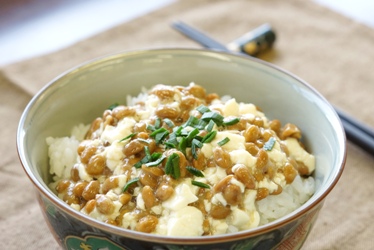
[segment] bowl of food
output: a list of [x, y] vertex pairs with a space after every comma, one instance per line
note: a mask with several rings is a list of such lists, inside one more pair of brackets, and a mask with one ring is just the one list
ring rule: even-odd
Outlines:
[[21, 163], [36, 190], [38, 200], [47, 224], [59, 244], [66, 249], [192, 249], [297, 249], [301, 247], [313, 225], [326, 198], [337, 182], [343, 170], [346, 156], [344, 131], [337, 115], [331, 105], [311, 86], [289, 73], [271, 64], [252, 58], [222, 52], [188, 49], [155, 49], [121, 53], [90, 61], [61, 75], [48, 84], [30, 101], [20, 120], [17, 136], [17, 147]]

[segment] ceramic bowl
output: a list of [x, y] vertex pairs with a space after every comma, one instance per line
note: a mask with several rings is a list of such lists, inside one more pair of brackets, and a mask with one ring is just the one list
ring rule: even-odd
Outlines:
[[[316, 90], [299, 78], [271, 64], [249, 57], [205, 50], [183, 49], [157, 49], [153, 50], [136, 51], [113, 55], [91, 61], [66, 72], [49, 83], [30, 101], [21, 118], [17, 136], [17, 148], [21, 162], [26, 173], [35, 187], [40, 206], [51, 231], [58, 242], [64, 249], [77, 249], [81, 246], [90, 246], [94, 249], [130, 249], [134, 250], [149, 249], [185, 249], [283, 249], [297, 249], [301, 247], [314, 223], [326, 197], [336, 184], [343, 170], [346, 156], [345, 134], [337, 114], [332, 107]], [[97, 221], [74, 210], [57, 197], [47, 185], [51, 180], [48, 169], [47, 146], [45, 140], [47, 136], [60, 137], [68, 135], [73, 126], [80, 123], [89, 123], [96, 117], [101, 116], [103, 110], [116, 101], [125, 101], [127, 95], [137, 95], [143, 87], [149, 88], [160, 83], [174, 85], [188, 85], [192, 81], [206, 88], [208, 92], [215, 92], [221, 95], [230, 95], [240, 101], [253, 103], [259, 106], [269, 118], [279, 118], [282, 123], [290, 122], [298, 125], [303, 132], [304, 144], [316, 157], [316, 169], [314, 175], [316, 182], [316, 192], [304, 205], [282, 218], [257, 228], [227, 235], [192, 237], [168, 237], [142, 233], [113, 226]]]

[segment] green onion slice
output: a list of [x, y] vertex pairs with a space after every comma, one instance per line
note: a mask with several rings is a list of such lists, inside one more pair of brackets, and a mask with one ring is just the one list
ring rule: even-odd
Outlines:
[[196, 148], [201, 148], [203, 145], [204, 144], [199, 141], [195, 139], [193, 139], [191, 145], [191, 151], [194, 158], [195, 159], [199, 158], [198, 157], [197, 150]]
[[146, 128], [147, 130], [154, 131], [156, 130], [154, 126], [150, 124], [148, 124]]
[[202, 114], [207, 113], [205, 112], [210, 112], [210, 109], [207, 107], [203, 105], [198, 106], [196, 109], [196, 110], [200, 112]]
[[161, 126], [161, 119], [157, 117], [155, 122], [155, 126], [154, 124], [155, 129], [159, 129]]
[[231, 140], [227, 137], [225, 137], [225, 138], [218, 142], [217, 144], [220, 146], [222, 146], [229, 142]]
[[179, 162], [180, 158], [178, 154], [176, 153], [174, 153], [168, 157], [165, 167], [165, 173], [171, 176], [175, 179], [178, 179], [180, 176], [180, 171]]
[[185, 124], [181, 125], [184, 127], [189, 127], [187, 126], [195, 127], [198, 123], [199, 125], [199, 121], [200, 121], [197, 117], [193, 116], [190, 116], [188, 120], [187, 120]]
[[202, 138], [201, 142], [204, 143], [210, 143], [215, 137], [217, 133], [217, 131], [215, 130], [213, 131], [212, 131], [207, 134]]
[[114, 103], [112, 104], [106, 109], [111, 110], [112, 110], [118, 106], [120, 105], [118, 103]]
[[220, 126], [223, 122], [224, 117], [218, 113], [211, 111], [209, 112], [207, 112], [202, 115], [201, 120], [203, 120], [207, 122], [210, 122], [208, 121], [213, 120], [216, 124]]
[[132, 133], [130, 134], [129, 135], [125, 137], [118, 141], [120, 142], [124, 141], [133, 137], [138, 133]]
[[186, 166], [186, 168], [189, 172], [195, 176], [200, 177], [204, 177], [204, 174], [199, 170], [191, 166]]
[[188, 134], [186, 138], [187, 140], [187, 142], [191, 142], [194, 138], [199, 132], [199, 129], [195, 128], [196, 129], [191, 130]]
[[228, 126], [234, 125], [240, 121], [240, 118], [236, 118], [238, 117], [225, 121], [224, 119], [223, 124], [223, 125]]
[[175, 125], [174, 124], [170, 119], [166, 118], [162, 121], [164, 121], [166, 125], [170, 128], [173, 128]]
[[166, 157], [164, 156], [162, 156], [157, 159], [157, 160], [150, 162], [145, 163], [145, 164], [147, 167], [151, 167], [159, 165]]
[[191, 183], [193, 185], [203, 188], [208, 188], [209, 190], [210, 186], [209, 185], [201, 182], [192, 180]]
[[208, 132], [211, 132], [213, 130], [214, 126], [215, 125], [216, 125], [213, 120], [210, 120], [208, 124], [205, 128]]
[[181, 152], [185, 155], [186, 155], [187, 141], [188, 140], [184, 137], [182, 137], [179, 143], [178, 147]]
[[271, 151], [273, 148], [275, 144], [276, 140], [274, 137], [271, 137], [264, 145], [264, 147], [263, 145], [264, 150], [269, 151]]
[[134, 178], [128, 181], [125, 185], [123, 189], [123, 192], [126, 192], [129, 187], [139, 181], [139, 177], [135, 177], [137, 178]]
[[163, 140], [164, 139], [169, 135], [169, 131], [162, 127], [160, 128], [155, 130], [149, 135], [154, 138], [156, 142], [156, 144], [160, 144]]

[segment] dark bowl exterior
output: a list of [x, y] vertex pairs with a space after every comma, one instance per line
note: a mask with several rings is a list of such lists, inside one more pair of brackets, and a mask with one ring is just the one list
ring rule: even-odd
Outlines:
[[81, 249], [88, 249], [95, 250], [103, 249], [118, 250], [122, 249], [127, 250], [211, 250], [242, 250], [255, 249], [259, 250], [268, 249], [277, 249], [281, 250], [300, 249], [312, 228], [320, 210], [323, 205], [323, 202], [295, 220], [266, 232], [262, 234], [250, 237], [243, 237], [239, 239], [235, 237], [229, 238], [224, 242], [218, 242], [213, 239], [209, 239], [203, 244], [195, 244], [188, 239], [184, 244], [171, 243], [167, 242], [155, 242], [127, 237], [110, 230], [103, 230], [95, 226], [78, 219], [52, 203], [41, 192], [37, 192], [37, 197], [41, 208], [50, 230], [61, 247], [68, 250]]

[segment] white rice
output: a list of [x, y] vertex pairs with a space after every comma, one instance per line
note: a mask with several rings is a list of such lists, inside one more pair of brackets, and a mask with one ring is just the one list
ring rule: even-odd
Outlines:
[[263, 225], [282, 217], [294, 211], [308, 200], [314, 194], [315, 190], [315, 182], [313, 177], [303, 179], [297, 175], [293, 182], [285, 187], [281, 193], [277, 195], [270, 195], [263, 199], [256, 202], [257, 211], [260, 213], [260, 225]]

